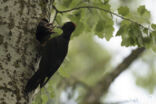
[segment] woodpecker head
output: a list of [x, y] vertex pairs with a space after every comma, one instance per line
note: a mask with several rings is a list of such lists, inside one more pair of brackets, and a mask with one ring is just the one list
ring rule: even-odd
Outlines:
[[63, 34], [68, 37], [69, 35], [69, 38], [71, 34], [75, 29], [75, 24], [72, 22], [67, 22], [62, 26]]

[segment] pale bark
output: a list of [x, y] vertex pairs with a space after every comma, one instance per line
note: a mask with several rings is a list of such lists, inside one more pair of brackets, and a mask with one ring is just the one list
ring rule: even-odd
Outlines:
[[31, 103], [32, 93], [27, 96], [24, 94], [23, 90], [27, 82], [37, 69], [35, 66], [36, 66], [38, 58], [39, 58], [38, 49], [39, 44], [36, 39], [35, 36], [36, 27], [40, 19], [44, 17], [49, 18], [51, 8], [50, 4], [52, 0], [0, 0], [0, 104], [27, 104]]

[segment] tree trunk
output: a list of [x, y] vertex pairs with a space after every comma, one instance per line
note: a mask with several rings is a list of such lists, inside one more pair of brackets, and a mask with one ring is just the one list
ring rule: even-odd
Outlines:
[[0, 104], [30, 104], [32, 96], [32, 93], [28, 95], [24, 94], [24, 89], [27, 82], [37, 69], [37, 62], [39, 58], [39, 54], [38, 50], [39, 44], [35, 37], [36, 27], [41, 18], [45, 17], [48, 19], [50, 18], [51, 4], [52, 0], [0, 0]]

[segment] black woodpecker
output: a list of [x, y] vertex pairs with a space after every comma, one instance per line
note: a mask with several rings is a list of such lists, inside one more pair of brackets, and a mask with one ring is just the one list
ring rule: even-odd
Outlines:
[[41, 60], [40, 62], [38, 71], [34, 74], [28, 82], [25, 88], [25, 92], [28, 93], [34, 90], [40, 85], [40, 89], [41, 88], [47, 83], [51, 76], [55, 73], [62, 63], [66, 56], [68, 51], [68, 46], [70, 39], [70, 37], [72, 33], [75, 29], [75, 25], [71, 22], [66, 22], [62, 27], [63, 33], [59, 36], [57, 36], [47, 41], [45, 46], [44, 46], [42, 51], [43, 51]]
[[45, 18], [41, 19], [41, 20], [38, 25], [37, 27], [36, 34], [36, 38], [41, 44], [45, 44], [43, 43], [48, 40], [50, 37], [50, 35], [54, 33], [52, 29], [54, 29], [50, 26], [52, 26], [52, 23], [48, 23], [50, 22], [46, 19]]

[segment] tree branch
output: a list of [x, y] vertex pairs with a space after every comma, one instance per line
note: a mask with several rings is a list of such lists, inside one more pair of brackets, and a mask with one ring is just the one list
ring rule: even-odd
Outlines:
[[109, 10], [102, 8], [94, 6], [85, 6], [77, 7], [70, 9], [61, 11], [59, 10], [54, 6], [53, 6], [57, 13], [61, 13], [61, 14], [65, 13], [70, 12], [81, 9], [86, 9], [86, 8], [90, 9], [88, 8], [100, 10], [111, 14], [112, 15], [116, 16], [120, 18], [128, 21], [136, 24], [143, 28], [148, 28], [139, 23], [126, 17], [120, 15]]
[[130, 66], [133, 62], [134, 61], [145, 51], [145, 48], [138, 48], [134, 50], [133, 50], [131, 54], [124, 59], [122, 63], [121, 63], [110, 73], [104, 76], [104, 78], [103, 78], [93, 87], [91, 91], [90, 90], [84, 99], [85, 104], [100, 104], [100, 99], [102, 95], [106, 93], [111, 84], [114, 80], [115, 79], [124, 71]]
[[135, 103], [139, 102], [135, 99], [133, 100], [127, 100], [114, 102], [106, 102], [102, 104], [124, 104], [131, 103]]

